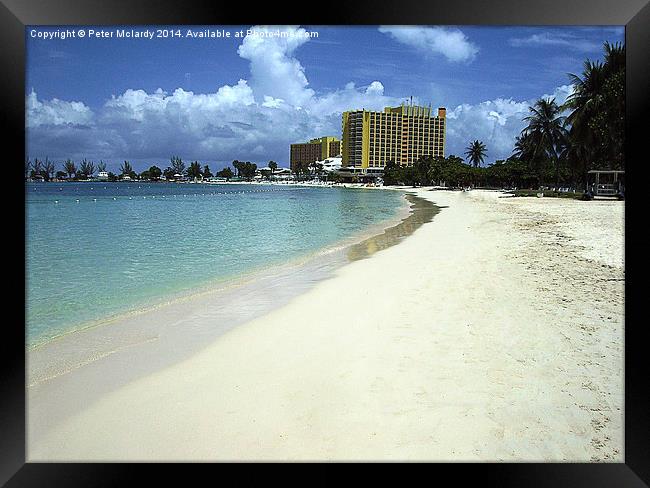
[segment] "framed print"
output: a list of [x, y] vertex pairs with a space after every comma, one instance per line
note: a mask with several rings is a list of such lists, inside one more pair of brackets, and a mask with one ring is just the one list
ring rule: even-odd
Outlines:
[[528, 5], [502, 0], [486, 6], [464, 0], [453, 4], [403, 2], [390, 8], [366, 2], [309, 14], [265, 8], [252, 14], [236, 5], [227, 13], [200, 4], [92, 2], [4, 2], [2, 8], [3, 113], [8, 122], [7, 197], [13, 244], [23, 250], [25, 265], [15, 274], [26, 283], [8, 302], [25, 328], [8, 319], [3, 363], [2, 480], [9, 486], [54, 484], [120, 484], [134, 471], [121, 463], [257, 462], [426, 462], [457, 473], [459, 462], [493, 484], [519, 486], [648, 486], [648, 414], [641, 316], [642, 267], [629, 266], [642, 239], [639, 208], [645, 169], [641, 152], [649, 76], [647, 55], [649, 8], [643, 0], [617, 2], [543, 1]]

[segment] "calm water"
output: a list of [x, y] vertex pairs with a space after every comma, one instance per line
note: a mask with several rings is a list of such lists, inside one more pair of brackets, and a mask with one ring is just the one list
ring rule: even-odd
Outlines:
[[108, 317], [158, 303], [173, 296], [312, 254], [395, 216], [404, 203], [404, 197], [398, 192], [332, 188], [308, 188], [261, 185], [224, 185], [120, 183], [27, 183], [26, 188], [26, 243], [27, 339], [29, 344], [37, 343], [62, 333]]

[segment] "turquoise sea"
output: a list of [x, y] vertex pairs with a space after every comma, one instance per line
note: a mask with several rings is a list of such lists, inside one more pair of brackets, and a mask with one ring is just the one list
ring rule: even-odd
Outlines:
[[26, 183], [26, 288], [27, 344], [32, 345], [113, 316], [154, 305], [203, 287], [207, 287], [314, 254], [394, 218], [406, 203], [400, 192], [342, 188], [328, 188], [273, 185], [126, 183]]

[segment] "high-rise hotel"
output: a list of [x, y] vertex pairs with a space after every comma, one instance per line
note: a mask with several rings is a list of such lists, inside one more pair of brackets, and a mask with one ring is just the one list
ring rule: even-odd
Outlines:
[[430, 107], [404, 105], [397, 107], [386, 107], [383, 112], [362, 110], [348, 111], [343, 113], [342, 122], [342, 166], [366, 169], [381, 169], [390, 161], [403, 165], [411, 165], [423, 156], [444, 157], [446, 108], [438, 108], [437, 116], [432, 116]]

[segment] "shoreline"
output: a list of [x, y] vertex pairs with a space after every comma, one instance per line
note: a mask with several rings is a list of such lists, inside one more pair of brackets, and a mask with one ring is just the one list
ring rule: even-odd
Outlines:
[[[288, 260], [267, 265], [260, 265], [236, 276], [218, 277], [195, 285], [188, 289], [167, 294], [152, 301], [138, 303], [123, 310], [118, 310], [107, 315], [84, 322], [72, 322], [50, 334], [32, 339], [26, 346], [26, 352], [37, 350], [43, 346], [75, 333], [109, 324], [158, 309], [185, 300], [216, 291], [244, 285], [254, 280], [258, 277], [287, 267], [298, 266], [325, 254], [329, 254], [350, 246], [376, 234], [381, 234], [386, 228], [396, 225], [409, 214], [411, 205], [407, 199], [395, 215], [385, 220], [366, 227], [338, 241], [313, 250], [308, 253], [295, 256]], [[330, 187], [330, 185], [306, 185], [294, 184], [300, 187]], [[238, 183], [225, 184], [249, 184], [258, 185], [261, 183], [251, 182]], [[400, 188], [384, 188], [388, 190], [403, 190]], [[135, 184], [140, 182], [125, 182]], [[408, 193], [408, 190], [402, 192]]]
[[387, 189], [391, 189], [391, 187], [378, 186], [373, 184], [361, 183], [348, 183], [306, 180], [302, 181], [280, 180], [270, 181], [266, 180], [262, 181], [221, 181], [217, 182], [199, 181], [195, 182], [191, 181], [153, 181], [149, 180], [143, 181], [138, 180], [120, 181], [84, 180], [76, 180], [74, 181], [53, 181], [47, 182], [25, 181], [26, 184], [46, 184], [51, 185], [64, 184], [104, 184], [108, 183], [113, 184], [124, 184], [131, 185], [154, 184], [152, 185], [165, 184], [194, 185], [206, 185], [210, 186], [223, 185], [253, 185], [260, 186], [264, 185], [275, 186], [321, 187], [322, 188], [351, 188], [364, 189], [368, 188]]
[[393, 217], [365, 228], [341, 240], [303, 255], [296, 256], [288, 261], [258, 267], [236, 277], [216, 278], [206, 283], [194, 286], [189, 290], [176, 293], [163, 297], [160, 301], [144, 304], [135, 308], [120, 312], [85, 323], [72, 325], [60, 332], [27, 345], [26, 352], [32, 352], [64, 338], [68, 335], [111, 324], [111, 323], [144, 314], [185, 301], [247, 285], [262, 277], [277, 273], [287, 268], [296, 268], [327, 255], [342, 252], [346, 254], [348, 249], [357, 247], [366, 241], [380, 236], [390, 229], [397, 226], [406, 219], [410, 217], [416, 204], [408, 199], [409, 192], [405, 190], [406, 202]]
[[[234, 327], [261, 316], [284, 305], [323, 281], [331, 278], [340, 267], [397, 243], [405, 236], [423, 223], [421, 200], [405, 191], [403, 205], [394, 216], [384, 221], [367, 227], [338, 242], [283, 263], [252, 271], [240, 278], [192, 289], [189, 293], [166, 300], [143, 309], [134, 310], [63, 333], [49, 340], [26, 348], [28, 398], [32, 400], [35, 418], [42, 416], [41, 406], [45, 409], [62, 389], [74, 396], [76, 385], [87, 382], [98, 376], [113, 376], [105, 386], [94, 385], [91, 392], [83, 395], [83, 406], [94, 402], [109, 392], [141, 376], [178, 362], [195, 353]], [[48, 431], [52, 424], [67, 416], [78, 407], [64, 403], [45, 418], [31, 425], [36, 432]], [[199, 329], [190, 324], [200, 316], [208, 316], [219, 325], [215, 328], [207, 323]], [[142, 360], [135, 355], [145, 353], [157, 367], [143, 367]], [[121, 369], [120, 362], [138, 362], [136, 368]], [[434, 216], [433, 206], [426, 204], [423, 209], [430, 219]], [[189, 338], [184, 331], [185, 326], [193, 337]]]
[[[498, 199], [499, 192], [449, 192], [408, 189], [443, 209], [432, 221], [395, 246], [337, 269], [334, 278], [322, 281], [279, 308], [227, 331], [199, 352], [172, 366], [158, 369], [77, 410], [37, 438], [28, 424], [28, 460], [207, 460], [250, 459], [500, 461], [621, 461], [623, 457], [622, 399], [624, 271], [622, 257], [623, 202], [588, 203], [547, 199]], [[602, 228], [610, 231], [599, 239], [591, 238]], [[198, 323], [210, 317], [194, 317]]]

